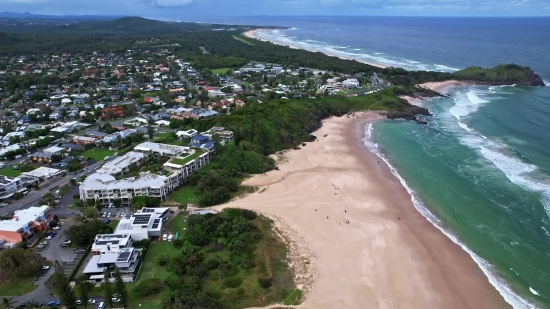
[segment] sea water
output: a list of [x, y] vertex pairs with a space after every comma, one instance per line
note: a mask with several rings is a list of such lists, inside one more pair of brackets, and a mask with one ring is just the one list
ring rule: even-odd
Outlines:
[[[405, 121], [382, 121], [365, 128], [365, 144], [385, 161], [409, 192], [416, 209], [450, 238], [468, 252], [506, 301], [516, 308], [550, 308], [550, 87], [502, 87], [473, 86], [454, 89], [449, 99], [441, 98], [422, 103], [433, 115], [425, 126]], [[550, 50], [550, 18], [412, 18], [390, 17], [252, 17], [208, 19], [209, 22], [285, 26], [291, 29], [259, 32], [259, 36], [285, 44], [413, 70], [453, 71], [473, 65], [486, 67], [504, 63], [514, 63], [531, 66], [548, 84], [550, 80], [550, 61], [547, 54]]]

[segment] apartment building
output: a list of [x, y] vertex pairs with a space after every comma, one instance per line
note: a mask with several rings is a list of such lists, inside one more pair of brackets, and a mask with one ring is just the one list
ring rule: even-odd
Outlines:
[[104, 164], [101, 168], [96, 171], [96, 173], [118, 176], [128, 172], [132, 166], [136, 166], [140, 164], [149, 156], [147, 153], [135, 152], [131, 151], [124, 155], [111, 160]]
[[12, 219], [0, 221], [0, 239], [2, 239], [8, 243], [16, 243], [27, 240], [33, 237], [37, 231], [46, 230], [49, 222], [53, 217], [52, 209], [49, 206], [46, 205], [38, 207], [32, 207], [25, 209], [15, 211]]
[[18, 189], [21, 186], [22, 182], [20, 178], [13, 178], [6, 176], [0, 176], [0, 200], [6, 199], [12, 197], [13, 195]]
[[170, 185], [167, 177], [148, 173], [138, 178], [133, 177], [125, 179], [117, 180], [114, 176], [106, 174], [96, 173], [87, 177], [84, 182], [80, 185], [79, 190], [81, 200], [101, 200], [103, 204], [108, 204], [117, 199], [121, 199], [123, 207], [129, 206], [131, 199], [135, 196], [144, 196], [157, 197], [164, 201], [167, 197], [169, 192], [173, 189]]
[[189, 152], [190, 148], [188, 147], [178, 146], [165, 144], [161, 144], [152, 142], [145, 142], [136, 146], [134, 149], [135, 152], [140, 152], [148, 154], [152, 154], [160, 156], [175, 157], [179, 156], [188, 152]]

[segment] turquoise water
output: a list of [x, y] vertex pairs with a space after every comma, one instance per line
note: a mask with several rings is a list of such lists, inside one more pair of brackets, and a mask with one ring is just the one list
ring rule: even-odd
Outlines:
[[477, 87], [458, 88], [449, 99], [435, 99], [424, 104], [435, 116], [427, 118], [429, 125], [419, 125], [404, 121], [382, 121], [367, 129], [367, 136], [372, 136], [365, 144], [387, 160], [410, 189], [416, 206], [429, 219], [470, 253], [505, 299], [516, 308], [550, 307], [550, 184], [550, 111], [550, 92], [546, 88], [497, 87]]

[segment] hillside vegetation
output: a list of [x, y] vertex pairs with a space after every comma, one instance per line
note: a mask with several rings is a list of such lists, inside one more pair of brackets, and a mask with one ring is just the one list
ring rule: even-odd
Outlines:
[[499, 85], [509, 85], [514, 84], [526, 86], [545, 86], [540, 76], [533, 72], [530, 67], [513, 64], [502, 64], [504, 65], [499, 65], [493, 68], [469, 67], [463, 70], [453, 73], [458, 79], [471, 81], [482, 84]]

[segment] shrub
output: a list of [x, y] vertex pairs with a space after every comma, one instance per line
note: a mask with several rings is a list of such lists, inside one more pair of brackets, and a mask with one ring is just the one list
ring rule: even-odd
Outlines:
[[179, 239], [177, 239], [173, 241], [173, 244], [175, 248], [180, 249], [182, 248], [183, 244], [183, 240]]
[[165, 254], [161, 254], [158, 259], [158, 265], [161, 266], [165, 266], [167, 264], [168, 260], [168, 256]]
[[242, 279], [238, 277], [229, 277], [231, 278], [227, 278], [223, 283], [223, 286], [227, 288], [235, 288], [239, 287], [242, 283]]
[[260, 286], [265, 289], [266, 289], [272, 286], [272, 278], [260, 278], [259, 281]]
[[204, 266], [209, 270], [213, 270], [218, 268], [219, 266], [219, 261], [215, 259], [211, 259], [204, 262]]
[[145, 296], [154, 294], [161, 291], [163, 287], [163, 283], [160, 279], [156, 278], [152, 278], [144, 280], [134, 287], [133, 292], [141, 296]]
[[257, 218], [257, 215], [254, 211], [243, 209], [242, 212], [243, 219], [244, 218], [248, 220], [253, 220]]

